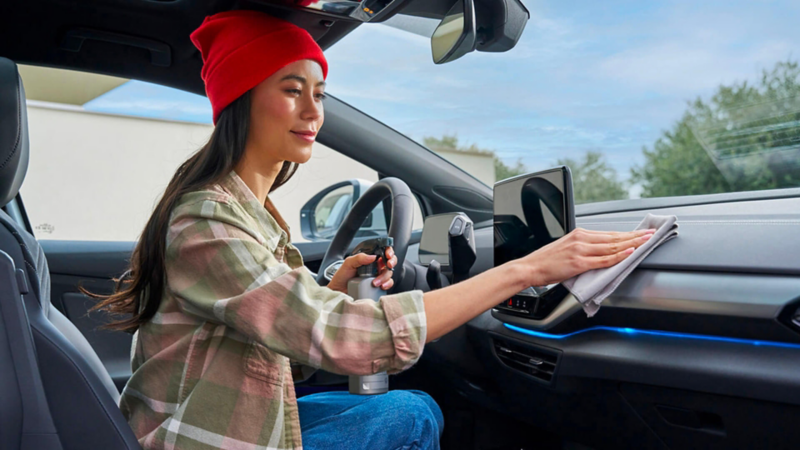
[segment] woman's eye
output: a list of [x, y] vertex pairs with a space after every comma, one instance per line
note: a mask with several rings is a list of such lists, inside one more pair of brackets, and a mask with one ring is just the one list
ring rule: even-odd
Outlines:
[[320, 93], [316, 95], [316, 98], [319, 100], [323, 100], [327, 97], [326, 94], [322, 93]]
[[301, 90], [297, 89], [287, 89], [286, 92], [295, 95], [299, 95], [302, 93]]

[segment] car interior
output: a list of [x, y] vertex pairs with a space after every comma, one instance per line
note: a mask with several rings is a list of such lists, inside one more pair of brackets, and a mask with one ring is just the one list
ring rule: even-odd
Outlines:
[[[647, 213], [679, 217], [680, 236], [648, 256], [604, 302], [601, 312], [591, 319], [562, 287], [506, 301], [427, 346], [417, 366], [390, 378], [390, 389], [420, 389], [430, 394], [443, 409], [445, 421], [442, 449], [720, 449], [797, 448], [800, 428], [800, 188], [614, 201], [577, 205], [563, 205], [546, 186], [526, 182], [525, 188], [545, 197], [550, 215], [571, 217], [562, 226], [622, 232], [633, 229]], [[99, 313], [86, 314], [93, 302], [79, 291], [79, 285], [107, 295], [126, 268], [135, 242], [36, 240], [19, 192], [27, 172], [30, 144], [24, 88], [16, 64], [52, 67], [135, 79], [204, 95], [200, 55], [187, 38], [208, 14], [234, 9], [258, 9], [304, 27], [326, 51], [355, 29], [400, 14], [442, 20], [460, 0], [364, 0], [372, 9], [363, 17], [333, 1], [328, 9], [306, 8], [292, 1], [244, 0], [115, 0], [89, 1], [41, 0], [0, 4], [0, 205], [0, 317], [0, 449], [99, 449], [140, 448], [116, 403], [130, 374], [131, 335], [100, 328], [108, 318]], [[317, 138], [321, 143], [374, 169], [382, 178], [354, 205], [333, 239], [297, 243], [307, 266], [323, 284], [325, 270], [374, 233], [356, 235], [357, 227], [380, 203], [392, 236], [398, 230], [404, 263], [393, 292], [434, 289], [454, 281], [450, 272], [430, 277], [431, 265], [420, 242], [433, 228], [410, 232], [409, 208], [393, 182], [407, 186], [426, 218], [462, 212], [471, 222], [475, 259], [465, 276], [474, 276], [495, 266], [497, 230], [509, 236], [526, 232], [517, 216], [496, 215], [492, 188], [375, 118], [329, 94], [324, 103], [326, 121]], [[347, 377], [320, 371], [297, 385], [298, 395], [347, 388]], [[474, 0], [476, 12], [490, 11], [514, 1]], [[542, 210], [525, 211], [528, 221], [547, 231]]]

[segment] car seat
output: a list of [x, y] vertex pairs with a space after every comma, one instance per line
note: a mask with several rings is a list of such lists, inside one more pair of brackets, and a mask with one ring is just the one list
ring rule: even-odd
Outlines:
[[[4, 211], [0, 211], [0, 327], [0, 399], [0, 447], [4, 449], [129, 449], [140, 448], [135, 436], [118, 407], [119, 393], [99, 358], [79, 330], [59, 311], [51, 306], [49, 272], [44, 252], [33, 236]], [[7, 205], [16, 198], [25, 176], [28, 164], [29, 147], [26, 103], [23, 85], [15, 63], [0, 57], [0, 205]]]

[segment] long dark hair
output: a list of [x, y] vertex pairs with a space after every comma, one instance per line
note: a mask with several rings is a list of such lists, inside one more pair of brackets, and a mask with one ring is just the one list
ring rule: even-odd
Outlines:
[[[165, 256], [166, 252], [166, 240], [171, 212], [178, 201], [184, 194], [201, 189], [220, 180], [238, 164], [243, 156], [250, 126], [250, 115], [251, 95], [247, 92], [232, 103], [221, 112], [209, 141], [178, 168], [150, 217], [132, 254], [129, 268], [120, 278], [115, 278], [116, 288], [110, 296], [92, 293], [80, 286], [81, 292], [99, 301], [89, 311], [101, 310], [110, 314], [113, 320], [103, 328], [133, 332], [155, 315], [159, 307], [166, 282]], [[285, 161], [270, 191], [271, 192], [287, 182], [297, 170], [297, 164]]]

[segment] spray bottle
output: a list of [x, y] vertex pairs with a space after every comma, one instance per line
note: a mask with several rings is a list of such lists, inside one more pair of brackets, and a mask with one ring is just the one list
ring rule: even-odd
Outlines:
[[[352, 254], [364, 253], [378, 256], [373, 263], [358, 267], [357, 276], [349, 280], [347, 288], [348, 294], [355, 299], [364, 299], [368, 298], [378, 301], [385, 292], [380, 287], [376, 287], [372, 284], [378, 273], [378, 260], [382, 258], [385, 264], [388, 260], [386, 253], [387, 249], [393, 245], [393, 237], [382, 237], [361, 242], [354, 250]], [[388, 392], [388, 376], [386, 372], [369, 375], [353, 375], [349, 377], [349, 390], [350, 394], [368, 395], [381, 394]]]

